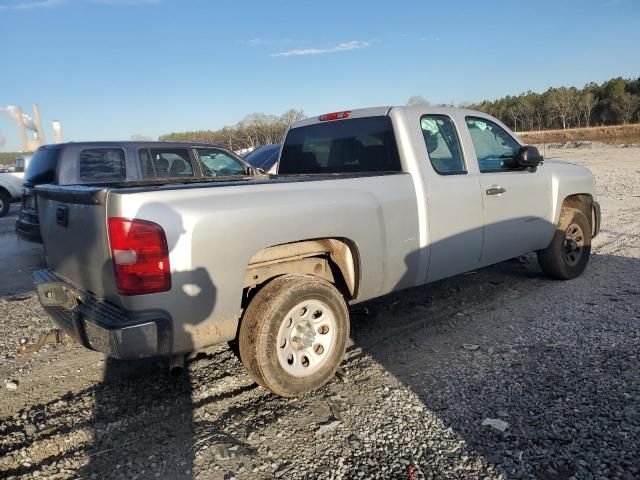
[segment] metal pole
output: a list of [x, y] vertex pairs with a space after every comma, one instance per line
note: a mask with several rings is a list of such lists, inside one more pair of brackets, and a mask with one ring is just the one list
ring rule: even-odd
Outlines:
[[34, 118], [37, 134], [39, 145], [40, 146], [44, 145], [45, 141], [41, 122], [41, 118], [39, 106], [36, 102], [33, 105]]
[[17, 114], [17, 121], [20, 132], [23, 148], [23, 152], [29, 151], [28, 139], [24, 120], [24, 116], [21, 108], [17, 106], [16, 110]]
[[55, 143], [62, 143], [63, 140], [62, 135], [60, 122], [56, 120], [55, 119], [52, 123], [52, 127], [54, 134], [54, 139]]

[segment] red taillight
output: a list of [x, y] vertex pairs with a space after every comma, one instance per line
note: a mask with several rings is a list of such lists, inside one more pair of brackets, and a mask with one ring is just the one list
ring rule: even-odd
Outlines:
[[142, 220], [113, 217], [108, 219], [108, 223], [110, 247], [118, 291], [124, 295], [137, 295], [163, 292], [171, 289], [171, 279], [168, 248], [165, 233], [160, 226], [152, 222]]
[[319, 117], [319, 121], [328, 121], [348, 118], [351, 112], [352, 111], [343, 111], [341, 112], [335, 112], [322, 115]]

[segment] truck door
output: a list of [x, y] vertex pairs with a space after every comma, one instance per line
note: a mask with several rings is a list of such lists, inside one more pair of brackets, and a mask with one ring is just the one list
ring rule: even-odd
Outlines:
[[468, 116], [465, 120], [474, 149], [480, 172], [480, 182], [483, 207], [484, 237], [481, 261], [481, 265], [488, 265], [512, 258], [544, 247], [543, 243], [549, 238], [549, 225], [546, 219], [550, 210], [550, 182], [545, 170], [542, 166], [534, 173], [521, 169], [514, 169], [508, 161], [517, 155], [520, 145], [513, 137], [497, 124], [485, 118]]
[[427, 204], [428, 242], [430, 246], [429, 267], [427, 280], [431, 281], [461, 273], [476, 268], [480, 259], [482, 244], [482, 208], [477, 170], [468, 168], [455, 121], [448, 115], [427, 113], [419, 117], [421, 137], [417, 144], [424, 142], [426, 149], [425, 164], [421, 165]]

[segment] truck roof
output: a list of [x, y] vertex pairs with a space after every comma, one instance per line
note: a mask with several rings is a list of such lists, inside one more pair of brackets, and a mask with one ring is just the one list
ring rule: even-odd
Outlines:
[[125, 145], [132, 147], [152, 147], [156, 146], [169, 147], [186, 147], [190, 148], [195, 147], [213, 147], [228, 150], [226, 147], [216, 144], [210, 144], [205, 142], [173, 141], [143, 141], [137, 140], [135, 141], [129, 140], [127, 141], [85, 141], [73, 142], [73, 141], [56, 144], [48, 144], [38, 148], [62, 148], [68, 146], [106, 147], [121, 146]]
[[[349, 112], [348, 118], [359, 118], [375, 116], [383, 116], [388, 114], [391, 109], [395, 109], [411, 111], [418, 111], [427, 114], [450, 114], [454, 112], [463, 112], [470, 115], [487, 116], [482, 112], [468, 109], [453, 107], [443, 107], [427, 105], [414, 105], [410, 106], [384, 106], [372, 107], [348, 110], [344, 110]], [[306, 118], [293, 123], [290, 128], [296, 128], [322, 122], [320, 117], [326, 114]]]

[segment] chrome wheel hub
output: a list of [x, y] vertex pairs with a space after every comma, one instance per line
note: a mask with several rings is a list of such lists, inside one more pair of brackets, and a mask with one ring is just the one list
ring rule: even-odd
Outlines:
[[276, 349], [279, 363], [288, 374], [298, 377], [308, 376], [319, 370], [328, 360], [331, 356], [335, 346], [337, 325], [334, 314], [327, 304], [319, 300], [314, 299], [302, 301], [292, 308], [283, 319], [278, 332]]
[[582, 228], [576, 224], [571, 224], [566, 231], [563, 247], [563, 253], [565, 261], [569, 266], [574, 266], [578, 264], [582, 256], [584, 248], [584, 234]]

